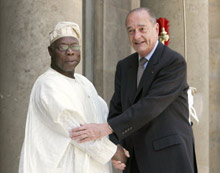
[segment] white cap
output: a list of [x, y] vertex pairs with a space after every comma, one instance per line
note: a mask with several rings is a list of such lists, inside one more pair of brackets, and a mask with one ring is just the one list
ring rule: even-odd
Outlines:
[[80, 28], [79, 28], [78, 24], [77, 24], [73, 22], [68, 22], [62, 21], [64, 22], [58, 22], [53, 31], [51, 31], [49, 35], [50, 35], [50, 44], [51, 44], [58, 39], [64, 37], [73, 37], [77, 39], [79, 41], [81, 36], [80, 32]]

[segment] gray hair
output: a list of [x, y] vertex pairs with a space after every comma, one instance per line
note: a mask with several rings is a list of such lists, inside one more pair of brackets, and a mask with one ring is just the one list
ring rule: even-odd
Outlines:
[[155, 14], [148, 8], [146, 7], [139, 7], [141, 8], [136, 8], [130, 11], [127, 16], [126, 18], [125, 25], [127, 25], [127, 19], [130, 14], [134, 12], [136, 12], [145, 11], [149, 14], [151, 23], [154, 25], [157, 23], [156, 20]]

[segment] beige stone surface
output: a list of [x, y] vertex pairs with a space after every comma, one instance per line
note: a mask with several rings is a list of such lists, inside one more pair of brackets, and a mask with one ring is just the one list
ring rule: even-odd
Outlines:
[[188, 79], [189, 85], [197, 88], [197, 92], [194, 99], [195, 101], [195, 108], [200, 121], [199, 124], [194, 123], [195, 144], [197, 157], [198, 168], [200, 173], [209, 173], [209, 74], [209, 47], [208, 18], [208, 0], [202, 0], [204, 1], [196, 0], [191, 1], [186, 1], [186, 20], [187, 30], [186, 34], [187, 38], [187, 49]]
[[210, 45], [210, 71], [209, 75], [210, 81], [209, 85], [210, 89], [210, 121], [209, 119], [210, 126], [209, 139], [210, 143], [209, 148], [210, 170], [210, 173], [219, 173], [220, 169], [220, 163], [219, 165], [220, 155], [220, 115], [219, 117], [220, 111], [220, 105], [219, 107], [220, 99], [220, 69], [220, 41], [220, 37], [216, 38], [210, 39], [209, 43]]
[[220, 1], [218, 0], [209, 0], [209, 62], [210, 72], [209, 70], [209, 75], [210, 83], [209, 81], [210, 93], [210, 121], [209, 119], [210, 127], [209, 138], [210, 142], [209, 149], [210, 169], [210, 173], [219, 173], [220, 171], [220, 166], [219, 162], [220, 158], [220, 125], [220, 109], [219, 105], [220, 101], [220, 51], [220, 34], [219, 30], [220, 26]]
[[125, 25], [125, 19], [127, 14], [131, 9], [133, 4], [132, 4], [126, 0], [116, 1], [105, 1], [104, 6], [104, 16], [103, 39], [103, 67], [105, 70], [103, 76], [103, 96], [105, 100], [106, 100], [108, 104], [112, 96], [114, 88], [114, 76], [116, 68], [117, 62], [121, 59], [125, 58], [127, 56], [131, 53], [131, 48], [129, 42], [127, 33]]

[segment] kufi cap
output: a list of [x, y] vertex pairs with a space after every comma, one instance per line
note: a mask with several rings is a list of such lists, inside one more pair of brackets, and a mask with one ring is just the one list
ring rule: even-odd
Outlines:
[[81, 36], [80, 33], [80, 29], [78, 25], [79, 24], [77, 24], [73, 22], [69, 22], [61, 21], [63, 22], [58, 22], [53, 31], [51, 31], [49, 35], [50, 35], [50, 44], [51, 44], [58, 39], [64, 37], [74, 37], [79, 41]]

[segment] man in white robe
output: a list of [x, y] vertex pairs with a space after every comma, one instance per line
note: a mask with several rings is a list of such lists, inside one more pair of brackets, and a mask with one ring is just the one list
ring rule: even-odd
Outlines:
[[113, 144], [106, 136], [98, 140], [81, 144], [74, 141], [69, 137], [69, 130], [82, 124], [93, 123], [105, 123], [108, 113], [108, 109], [105, 102], [97, 93], [94, 87], [90, 81], [81, 75], [74, 73], [75, 68], [78, 64], [80, 60], [80, 48], [79, 46], [80, 32], [78, 25], [70, 22], [59, 22], [49, 36], [51, 44], [48, 49], [51, 56], [51, 67], [37, 79], [32, 89], [27, 116], [25, 132], [25, 137], [22, 149], [19, 167], [19, 173], [111, 173], [111, 168], [110, 161], [113, 156], [117, 158], [126, 158], [120, 156], [124, 153], [122, 149]]

